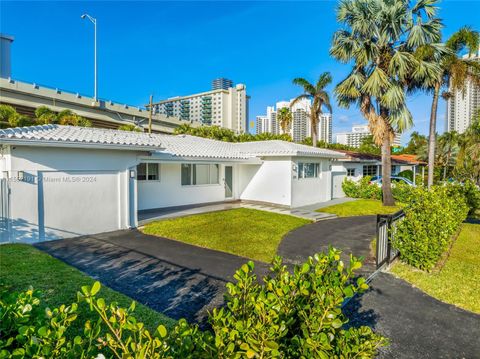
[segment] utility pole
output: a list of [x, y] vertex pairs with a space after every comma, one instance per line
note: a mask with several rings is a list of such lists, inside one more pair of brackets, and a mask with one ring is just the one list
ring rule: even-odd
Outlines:
[[148, 128], [148, 132], [151, 133], [152, 127], [152, 123], [153, 105], [153, 95], [150, 95], [149, 108], [149, 117]]

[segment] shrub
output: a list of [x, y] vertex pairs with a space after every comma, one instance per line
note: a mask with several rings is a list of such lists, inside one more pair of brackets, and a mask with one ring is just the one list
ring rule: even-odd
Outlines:
[[423, 270], [431, 270], [436, 264], [451, 242], [452, 237], [466, 217], [468, 210], [464, 196], [455, 189], [445, 186], [433, 186], [430, 190], [423, 188], [414, 188], [409, 201], [404, 208], [405, 218], [397, 226], [393, 239], [393, 246], [400, 251], [400, 257], [404, 262]]
[[215, 309], [210, 316], [212, 331], [200, 331], [197, 326], [181, 320], [170, 333], [161, 324], [153, 334], [134, 318], [135, 303], [127, 309], [119, 307], [114, 303], [107, 304], [103, 299], [96, 296], [100, 289], [100, 283], [96, 282], [92, 287], [84, 286], [78, 296], [78, 301], [85, 301], [98, 316], [98, 321], [85, 322], [83, 336], [68, 338], [65, 334], [69, 327], [77, 318], [78, 303], [46, 311], [39, 310], [40, 294], [31, 290], [18, 294], [0, 293], [0, 357], [12, 357], [27, 358], [38, 357], [51, 358], [56, 357], [75, 358], [79, 357], [98, 358], [108, 357], [129, 358], [267, 358], [281, 357], [328, 358], [343, 358], [352, 357], [373, 358], [380, 346], [386, 345], [386, 339], [376, 334], [368, 327], [346, 327], [347, 319], [340, 308], [345, 299], [368, 288], [364, 278], [354, 279], [354, 273], [362, 263], [352, 256], [347, 267], [340, 259], [340, 251], [331, 248], [328, 254], [318, 254], [290, 273], [279, 257], [273, 261], [271, 276], [265, 277], [261, 285], [253, 272], [254, 266], [252, 262], [242, 266], [235, 275], [236, 282], [227, 284], [226, 307]]
[[469, 215], [473, 215], [476, 210], [480, 208], [480, 188], [472, 181], [468, 180], [463, 183], [459, 183], [447, 184], [447, 187], [450, 193], [459, 194], [465, 197], [466, 202], [469, 209]]
[[371, 177], [369, 176], [363, 176], [358, 182], [353, 180], [345, 179], [342, 184], [342, 188], [346, 196], [354, 198], [375, 199], [379, 200], [382, 199], [382, 192], [381, 187], [376, 184], [370, 183]]
[[411, 196], [413, 192], [414, 187], [402, 182], [398, 182], [393, 186], [392, 187], [392, 193], [395, 200], [403, 203], [407, 203], [410, 199]]
[[413, 171], [411, 170], [404, 170], [400, 172], [399, 172], [397, 176], [406, 178], [412, 181], [413, 181]]

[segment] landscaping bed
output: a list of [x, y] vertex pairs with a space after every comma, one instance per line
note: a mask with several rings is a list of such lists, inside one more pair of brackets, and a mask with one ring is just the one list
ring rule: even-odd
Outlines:
[[328, 213], [335, 214], [340, 217], [359, 216], [366, 215], [387, 214], [391, 214], [396, 212], [400, 210], [402, 206], [383, 206], [381, 201], [377, 200], [369, 199], [360, 199], [358, 200], [352, 201], [318, 209], [317, 212], [324, 212]]
[[[95, 280], [74, 268], [29, 245], [23, 244], [5, 244], [0, 247], [0, 289], [11, 291], [24, 291], [31, 287], [42, 292], [42, 306], [51, 308], [76, 301], [78, 290], [84, 285], [92, 286]], [[135, 313], [137, 319], [145, 324], [147, 328], [154, 330], [161, 323], [168, 327], [173, 327], [177, 322], [137, 302]], [[133, 299], [103, 285], [102, 297], [109, 302], [117, 302], [120, 306], [129, 307]], [[72, 336], [82, 332], [83, 328], [80, 324], [89, 319], [98, 319], [94, 314], [87, 309], [84, 302], [85, 307], [80, 312], [80, 319], [76, 321], [79, 325], [70, 327]]]
[[391, 269], [392, 273], [417, 287], [426, 293], [440, 300], [480, 314], [480, 298], [478, 294], [480, 290], [480, 225], [476, 224], [463, 224], [462, 229], [449, 254], [445, 262], [441, 261], [443, 268], [435, 268], [430, 272], [422, 271], [401, 262], [397, 262]]
[[308, 220], [286, 215], [244, 208], [235, 209], [177, 218], [153, 222], [141, 228], [144, 233], [168, 238], [203, 247], [226, 252], [253, 259], [266, 262], [271, 261], [276, 254], [278, 245], [283, 237], [292, 230], [312, 222]]

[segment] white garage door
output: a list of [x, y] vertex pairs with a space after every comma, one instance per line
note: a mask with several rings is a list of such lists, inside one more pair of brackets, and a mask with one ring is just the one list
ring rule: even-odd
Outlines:
[[120, 217], [121, 213], [119, 172], [80, 171], [69, 171], [67, 172], [42, 172], [39, 178], [39, 216], [40, 232], [44, 231], [45, 239], [63, 238], [81, 235], [99, 233], [120, 229]]

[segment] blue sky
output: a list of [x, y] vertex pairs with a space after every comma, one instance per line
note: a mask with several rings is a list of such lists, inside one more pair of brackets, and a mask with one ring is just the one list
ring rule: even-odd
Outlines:
[[[210, 89], [211, 79], [218, 77], [225, 77], [246, 85], [250, 96], [250, 120], [265, 112], [266, 106], [294, 97], [301, 90], [290, 83], [294, 77], [305, 77], [314, 81], [322, 71], [330, 71], [335, 79], [330, 89], [348, 73], [349, 67], [336, 62], [328, 54], [333, 32], [339, 27], [335, 20], [335, 1], [294, 2], [227, 2], [165, 2], [161, 1], [141, 2], [68, 2], [11, 2], [1, 1], [0, 32], [15, 36], [12, 52], [12, 73], [14, 78], [89, 95], [93, 95], [93, 25], [79, 17], [86, 12], [98, 19], [99, 97], [137, 106], [146, 103], [150, 94], [157, 100], [177, 95], [185, 95]], [[447, 0], [441, 3], [441, 15], [446, 26], [443, 35], [448, 36], [463, 25], [470, 25], [480, 30], [480, 1], [461, 1]], [[430, 103], [430, 97], [416, 93], [409, 100], [409, 106], [414, 116], [415, 126], [412, 130], [427, 133]], [[344, 110], [334, 105], [334, 133], [349, 130], [352, 124], [365, 123], [357, 109]], [[440, 118], [438, 130], [442, 133], [445, 103], [441, 101], [439, 110]], [[404, 143], [408, 138], [407, 132], [402, 139]]]

